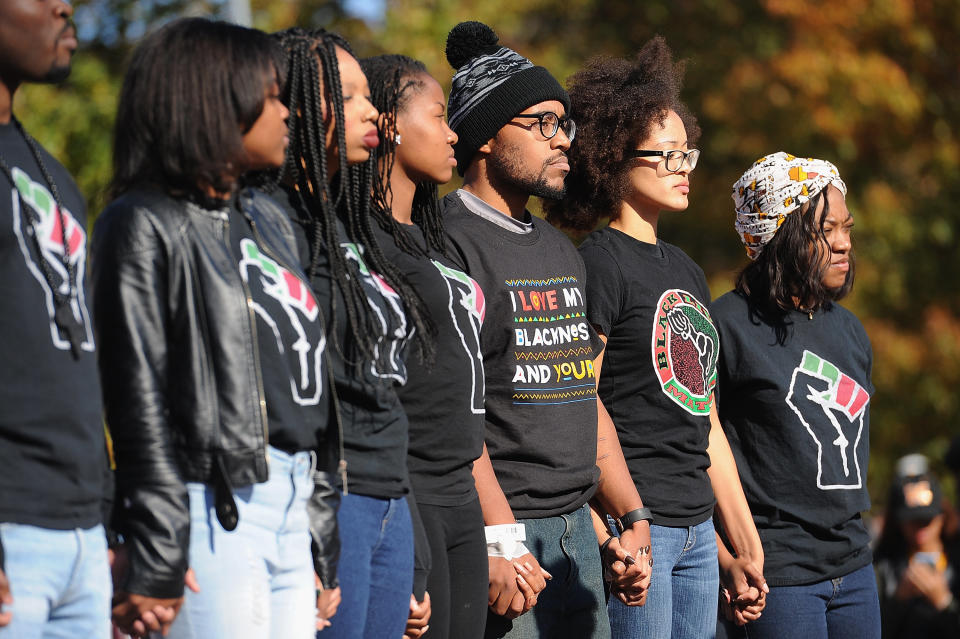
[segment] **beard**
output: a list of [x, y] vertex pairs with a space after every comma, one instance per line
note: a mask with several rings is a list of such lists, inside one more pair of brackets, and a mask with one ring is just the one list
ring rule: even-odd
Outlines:
[[42, 78], [41, 82], [52, 84], [59, 84], [67, 79], [71, 72], [71, 64], [67, 63], [66, 65], [60, 65], [54, 64]]
[[[58, 64], [56, 60], [51, 64], [50, 68], [39, 81], [43, 83], [58, 84], [64, 81], [70, 75], [72, 54], [68, 58], [65, 64]], [[75, 25], [72, 19], [68, 19], [63, 28], [57, 36], [57, 43], [69, 30], [73, 29], [75, 35], [76, 31]]]
[[563, 183], [558, 187], [550, 186], [546, 176], [546, 171], [550, 165], [556, 158], [550, 158], [544, 161], [537, 175], [525, 170], [518, 159], [520, 155], [520, 149], [518, 145], [502, 148], [500, 153], [489, 156], [487, 161], [492, 182], [508, 185], [514, 189], [529, 195], [554, 200], [561, 200], [565, 194], [565, 184]]

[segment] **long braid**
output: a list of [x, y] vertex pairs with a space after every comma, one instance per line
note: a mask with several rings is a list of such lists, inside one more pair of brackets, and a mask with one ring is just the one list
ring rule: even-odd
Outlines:
[[[361, 60], [361, 67], [367, 76], [373, 102], [380, 112], [384, 124], [375, 156], [364, 170], [371, 175], [370, 188], [364, 190], [370, 195], [373, 218], [403, 252], [416, 256], [426, 256], [431, 248], [442, 254], [446, 255], [446, 244], [438, 198], [437, 185], [430, 183], [417, 184], [412, 211], [412, 221], [422, 229], [427, 246], [420, 246], [411, 234], [393, 217], [391, 209], [392, 195], [389, 178], [396, 162], [396, 124], [398, 116], [406, 104], [411, 92], [420, 90], [424, 87], [423, 76], [428, 74], [424, 63], [402, 55], [384, 55]], [[404, 291], [400, 292], [418, 329], [421, 352], [433, 353], [433, 345], [424, 343], [437, 331], [421, 298], [410, 286], [410, 300]], [[379, 260], [383, 255], [376, 243], [370, 242], [374, 260]], [[363, 219], [359, 231], [372, 236], [369, 220]], [[401, 288], [408, 288], [407, 283], [398, 272], [396, 280]], [[384, 258], [386, 272], [397, 270]]]
[[398, 247], [411, 255], [426, 254], [425, 248], [431, 248], [446, 255], [446, 244], [436, 184], [425, 182], [417, 185], [412, 206], [412, 221], [422, 229], [428, 247], [420, 247], [390, 213], [392, 198], [389, 177], [396, 162], [396, 149], [395, 128], [398, 116], [405, 106], [411, 92], [423, 88], [422, 76], [429, 73], [422, 62], [405, 56], [392, 54], [365, 58], [360, 62], [371, 86], [372, 101], [384, 117], [387, 127], [381, 136], [381, 143], [375, 152], [380, 163], [380, 176], [373, 184], [373, 210], [377, 221], [385, 231], [391, 234]]
[[415, 335], [418, 353], [424, 363], [430, 364], [434, 361], [435, 353], [434, 339], [436, 335], [436, 327], [421, 296], [397, 267], [385, 256], [380, 248], [371, 224], [372, 213], [370, 209], [372, 188], [377, 179], [377, 165], [375, 156], [371, 153], [371, 157], [366, 163], [350, 168], [355, 186], [353, 194], [366, 205], [362, 208], [352, 212], [348, 226], [354, 240], [365, 247], [365, 260], [368, 266], [380, 274], [394, 289], [401, 299], [416, 331]]
[[429, 246], [433, 248], [442, 254], [446, 256], [446, 239], [439, 199], [438, 186], [432, 183], [423, 182], [417, 185], [414, 197], [412, 211], [412, 221], [421, 228]]
[[[343, 108], [335, 46], [350, 49], [340, 37], [322, 30], [308, 31], [297, 27], [274, 34], [287, 54], [287, 80], [284, 90], [284, 101], [289, 110], [289, 144], [286, 162], [276, 182], [290, 190], [283, 177], [290, 176], [294, 185], [291, 199], [308, 231], [311, 259], [308, 271], [311, 277], [315, 275], [322, 249], [327, 248], [334, 284], [343, 295], [349, 328], [362, 356], [372, 360], [375, 356], [379, 329], [370, 311], [357, 266], [349, 261], [340, 247], [341, 241], [336, 226], [336, 201], [332, 196], [328, 180], [329, 170], [323, 142], [326, 138], [321, 95], [329, 95], [337, 117], [338, 138], [342, 140]], [[348, 362], [335, 330], [338, 315], [336, 308], [338, 295], [334, 294], [331, 298], [334, 310], [331, 320], [334, 345]]]

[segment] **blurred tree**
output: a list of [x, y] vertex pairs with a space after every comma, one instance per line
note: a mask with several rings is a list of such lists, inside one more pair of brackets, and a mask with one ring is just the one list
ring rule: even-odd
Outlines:
[[[665, 35], [678, 57], [688, 60], [684, 95], [703, 127], [701, 163], [694, 175], [690, 210], [662, 220], [663, 237], [687, 250], [706, 270], [715, 295], [725, 292], [746, 260], [732, 225], [731, 184], [756, 157], [777, 150], [832, 159], [850, 188], [848, 199], [857, 221], [858, 287], [847, 303], [864, 320], [875, 348], [871, 483], [874, 496], [882, 500], [895, 457], [915, 449], [941, 458], [960, 411], [960, 320], [960, 253], [954, 247], [960, 236], [960, 39], [960, 17], [955, 0], [809, 0], [644, 0], [388, 0], [383, 20], [366, 23], [352, 16], [341, 0], [251, 0], [255, 25], [269, 31], [293, 25], [329, 27], [346, 35], [360, 56], [396, 51], [421, 59], [447, 90], [452, 73], [443, 52], [448, 29], [461, 20], [478, 19], [494, 27], [503, 42], [565, 79], [593, 55], [630, 55], [655, 34]], [[110, 173], [109, 153], [115, 97], [129, 47], [147, 29], [180, 14], [221, 15], [224, 0], [76, 0], [76, 15], [82, 43], [71, 80], [62, 88], [31, 86], [18, 92], [17, 112], [31, 131], [69, 166], [91, 201], [91, 213], [99, 212]]]
[[688, 61], [684, 95], [703, 126], [701, 165], [695, 174], [690, 210], [662, 221], [664, 237], [686, 249], [708, 272], [715, 295], [725, 292], [746, 260], [732, 225], [731, 185], [754, 159], [777, 149], [831, 159], [838, 165], [850, 189], [849, 201], [857, 219], [858, 287], [847, 304], [865, 321], [875, 348], [871, 484], [874, 496], [882, 500], [895, 457], [915, 449], [940, 459], [960, 414], [957, 387], [960, 377], [960, 281], [951, 276], [960, 269], [960, 253], [953, 248], [960, 230], [960, 121], [960, 15], [953, 0], [866, 0], [794, 2], [787, 0], [688, 0], [635, 2], [600, 0], [533, 0], [529, 2], [449, 0], [390, 2], [385, 28], [356, 48], [399, 51], [422, 59], [447, 89], [452, 72], [442, 54], [447, 31], [459, 20], [476, 19], [492, 24], [502, 40], [564, 79], [593, 55], [629, 55], [656, 33], [664, 35], [678, 56]]

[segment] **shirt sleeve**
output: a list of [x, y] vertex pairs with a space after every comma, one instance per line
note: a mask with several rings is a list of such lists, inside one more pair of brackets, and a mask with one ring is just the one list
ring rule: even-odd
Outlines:
[[620, 316], [622, 305], [623, 284], [619, 266], [607, 250], [596, 246], [587, 246], [580, 249], [586, 271], [586, 282], [585, 291], [588, 322], [604, 335], [610, 335], [613, 325]]

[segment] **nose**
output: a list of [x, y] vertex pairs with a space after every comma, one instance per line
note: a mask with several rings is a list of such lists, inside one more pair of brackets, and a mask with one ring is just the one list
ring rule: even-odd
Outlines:
[[448, 143], [452, 146], [458, 142], [459, 138], [455, 131], [444, 121], [444, 126], [447, 132], [447, 139]]
[[367, 99], [369, 110], [365, 114], [365, 120], [372, 122], [377, 122], [379, 118], [380, 114], [376, 107]]
[[844, 230], [840, 230], [833, 239], [831, 246], [832, 250], [837, 253], [846, 253], [850, 251], [852, 244], [850, 234]]
[[571, 141], [562, 128], [559, 128], [553, 138], [551, 138], [551, 148], [566, 151], [571, 147]]
[[74, 11], [72, 5], [68, 2], [63, 1], [56, 3], [55, 10], [56, 14], [60, 17], [68, 18], [72, 17]]
[[290, 114], [289, 108], [284, 104], [281, 102], [280, 104], [282, 112], [282, 119], [286, 122], [288, 121]]

